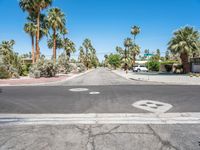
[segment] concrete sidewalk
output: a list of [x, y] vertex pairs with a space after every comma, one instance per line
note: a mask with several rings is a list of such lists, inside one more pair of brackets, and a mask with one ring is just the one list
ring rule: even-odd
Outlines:
[[92, 125], [75, 125], [38, 125], [0, 126], [0, 150], [20, 150], [24, 149], [29, 150], [71, 150], [133, 150], [180, 150], [197, 150], [200, 148], [199, 143], [200, 125], [133, 125]]
[[48, 85], [52, 84], [52, 85], [56, 83], [61, 83], [74, 78], [82, 75], [92, 71], [94, 69], [91, 69], [84, 72], [80, 73], [73, 73], [58, 75], [55, 77], [46, 78], [44, 77], [38, 78], [22, 77], [19, 79], [0, 79], [0, 87], [3, 86], [29, 86], [44, 85]]
[[152, 82], [163, 83], [173, 85], [200, 85], [200, 78], [196, 77], [192, 77], [185, 75], [176, 75], [154, 74], [143, 74], [135, 73], [131, 71], [128, 71], [128, 74], [124, 73], [126, 72], [122, 70], [112, 70], [113, 73], [117, 73], [116, 74], [128, 79], [143, 81], [148, 81]]

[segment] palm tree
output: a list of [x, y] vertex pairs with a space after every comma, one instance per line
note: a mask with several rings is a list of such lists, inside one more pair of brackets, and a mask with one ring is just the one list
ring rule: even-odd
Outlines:
[[56, 63], [56, 47], [57, 49], [56, 40], [56, 36], [57, 38], [56, 34], [58, 33], [55, 33], [59, 30], [62, 33], [63, 30], [65, 30], [65, 24], [66, 22], [64, 13], [58, 8], [51, 8], [48, 12], [48, 22], [51, 29], [52, 27], [53, 33], [53, 53], [54, 63]]
[[138, 51], [139, 53], [140, 51], [140, 49], [138, 45], [136, 45], [135, 40], [136, 40], [136, 36], [140, 33], [140, 27], [136, 26], [133, 26], [131, 29], [131, 33], [134, 37], [134, 44], [131, 49], [132, 49], [132, 58], [133, 62], [132, 60], [132, 66], [134, 66], [135, 65], [136, 55], [139, 55]]
[[35, 57], [34, 42], [34, 38], [36, 34], [37, 29], [36, 25], [32, 22], [28, 22], [30, 23], [26, 23], [24, 26], [24, 31], [29, 34], [31, 38], [32, 48], [32, 62], [34, 65], [35, 61]]
[[125, 54], [125, 60], [128, 56], [130, 48], [134, 45], [133, 44], [132, 39], [130, 38], [126, 38], [124, 41], [125, 52], [124, 56]]
[[86, 38], [83, 43], [83, 47], [84, 46], [86, 50], [86, 55], [85, 53], [86, 57], [85, 60], [86, 58], [86, 66], [88, 70], [89, 64], [89, 50], [91, 47], [91, 41], [87, 38]]
[[[63, 44], [62, 39], [59, 34], [56, 34], [56, 48], [60, 49], [63, 48]], [[48, 48], [52, 49], [54, 46], [54, 37], [55, 36], [51, 35], [47, 42]]]
[[85, 66], [85, 54], [84, 50], [82, 46], [80, 46], [79, 51], [79, 57], [78, 58], [79, 62], [84, 64]]
[[125, 66], [124, 67], [127, 74], [127, 72], [129, 59], [128, 59], [130, 47], [133, 45], [132, 39], [130, 38], [126, 38], [124, 41], [125, 52], [124, 53], [124, 58]]
[[140, 47], [137, 45], [135, 44], [131, 46], [130, 49], [130, 54], [132, 57], [132, 68], [135, 64], [136, 58], [136, 56], [140, 54]]
[[[35, 61], [35, 57], [34, 42], [35, 44], [34, 38], [36, 37], [37, 31], [37, 19], [35, 15], [36, 14], [32, 14], [27, 17], [28, 23], [27, 22], [24, 26], [24, 31], [30, 35], [32, 43], [32, 63], [36, 62]], [[40, 38], [41, 40], [43, 36], [46, 35], [47, 35], [48, 31], [47, 19], [46, 19], [45, 15], [41, 14], [40, 15]]]
[[19, 0], [19, 6], [23, 9], [21, 10], [26, 11], [30, 14], [28, 15], [34, 14], [35, 14], [35, 15], [37, 19], [37, 25], [36, 42], [36, 61], [38, 61], [40, 56], [39, 42], [40, 38], [40, 15], [41, 11], [45, 9], [52, 4], [52, 0]]
[[131, 34], [134, 35], [134, 43], [136, 38], [136, 37], [140, 32], [140, 27], [136, 26], [133, 26], [131, 29]]
[[171, 52], [173, 54], [179, 54], [180, 57], [183, 65], [183, 69], [184, 73], [188, 73], [190, 71], [189, 66], [189, 60], [188, 60], [191, 55], [195, 56], [194, 55], [195, 53], [199, 51], [199, 45], [198, 47], [199, 41], [199, 35], [198, 31], [193, 28], [194, 27], [187, 27], [189, 26], [182, 28], [175, 32], [174, 31], [174, 35], [168, 44], [169, 47], [168, 48]]
[[66, 53], [70, 60], [71, 54], [72, 53], [74, 53], [76, 51], [75, 46], [75, 45], [70, 39], [66, 38], [63, 40], [63, 47]]
[[124, 41], [124, 47], [128, 49], [133, 45], [132, 39], [130, 38], [126, 38]]
[[64, 40], [67, 33], [68, 35], [68, 32], [66, 28], [64, 28], [61, 32], [62, 36], [63, 34], [63, 38]]

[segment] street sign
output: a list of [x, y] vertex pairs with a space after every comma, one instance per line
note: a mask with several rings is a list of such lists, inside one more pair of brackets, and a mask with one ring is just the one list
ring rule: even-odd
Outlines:
[[148, 54], [144, 54], [144, 57], [153, 56], [153, 54], [147, 53]]

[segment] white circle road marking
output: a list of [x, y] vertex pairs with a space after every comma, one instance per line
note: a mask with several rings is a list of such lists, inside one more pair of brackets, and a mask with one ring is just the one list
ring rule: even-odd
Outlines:
[[92, 95], [96, 95], [101, 93], [99, 92], [91, 92], [88, 94]]
[[86, 88], [72, 88], [74, 89], [69, 89], [69, 91], [76, 92], [88, 91], [88, 89]]
[[171, 109], [173, 106], [170, 104], [157, 101], [149, 100], [141, 100], [139, 101], [138, 101], [132, 104], [132, 106], [137, 108], [149, 111], [155, 113], [164, 113]]

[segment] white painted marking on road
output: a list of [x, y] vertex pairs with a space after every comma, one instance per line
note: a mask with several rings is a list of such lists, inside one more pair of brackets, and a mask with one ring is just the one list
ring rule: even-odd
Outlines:
[[143, 113], [130, 114], [125, 113], [119, 114], [67, 114], [16, 114], [1, 114], [0, 117], [0, 126], [15, 125], [50, 125], [71, 124], [200, 124], [200, 112], [196, 113], [191, 113], [187, 112], [189, 113], [162, 113], [158, 114], [152, 113]]
[[74, 89], [69, 89], [69, 91], [76, 92], [88, 91], [88, 89], [86, 88], [72, 88]]
[[138, 101], [132, 104], [132, 106], [137, 108], [149, 111], [155, 113], [164, 113], [171, 109], [173, 106], [170, 104], [157, 101], [149, 100], [140, 100], [142, 101]]
[[100, 94], [100, 92], [89, 92], [90, 95], [96, 95]]

